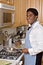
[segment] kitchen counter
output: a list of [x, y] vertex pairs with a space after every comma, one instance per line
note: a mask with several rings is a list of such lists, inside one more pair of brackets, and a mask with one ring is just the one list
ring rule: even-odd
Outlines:
[[[3, 60], [1, 61], [5, 61], [11, 64], [8, 65], [22, 65], [22, 61], [20, 64], [20, 61], [22, 58], [24, 54], [25, 53], [22, 53], [17, 60], [12, 60], [4, 59], [0, 59], [0, 61]], [[0, 63], [0, 65], [1, 65], [1, 64]], [[2, 65], [3, 65], [3, 64], [2, 63]], [[4, 65], [5, 65], [5, 64], [4, 63]]]

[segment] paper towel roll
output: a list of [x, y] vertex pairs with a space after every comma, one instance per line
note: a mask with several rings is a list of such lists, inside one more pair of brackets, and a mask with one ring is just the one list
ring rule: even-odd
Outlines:
[[12, 45], [12, 39], [10, 37], [9, 42], [9, 46], [11, 49]]

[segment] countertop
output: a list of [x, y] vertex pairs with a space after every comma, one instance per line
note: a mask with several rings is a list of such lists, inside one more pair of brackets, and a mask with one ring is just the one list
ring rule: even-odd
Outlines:
[[[18, 65], [16, 64], [22, 65], [20, 64], [19, 64], [21, 59], [22, 59], [22, 58], [24, 54], [23, 52], [20, 57], [16, 60], [12, 60], [4, 59], [0, 59], [0, 61], [5, 61], [11, 64], [8, 65]], [[0, 63], [0, 65], [1, 65], [1, 64]], [[2, 65], [3, 65], [3, 64], [2, 63]]]

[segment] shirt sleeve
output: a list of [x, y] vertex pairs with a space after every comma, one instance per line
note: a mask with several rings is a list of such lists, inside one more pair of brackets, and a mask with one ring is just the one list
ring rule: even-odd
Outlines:
[[37, 49], [29, 48], [28, 51], [30, 55], [35, 55], [43, 51], [42, 49]]

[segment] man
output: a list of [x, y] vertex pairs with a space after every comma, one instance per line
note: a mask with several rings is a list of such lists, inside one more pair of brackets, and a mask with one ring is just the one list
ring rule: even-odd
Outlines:
[[40, 25], [38, 19], [37, 21], [38, 17], [38, 11], [34, 8], [31, 8], [27, 9], [27, 23], [31, 25], [31, 27], [28, 31], [27, 29], [26, 35], [26, 37], [25, 41], [26, 39], [25, 43], [25, 47], [22, 51], [24, 54], [24, 65], [41, 65], [41, 61], [43, 48], [43, 27]]

